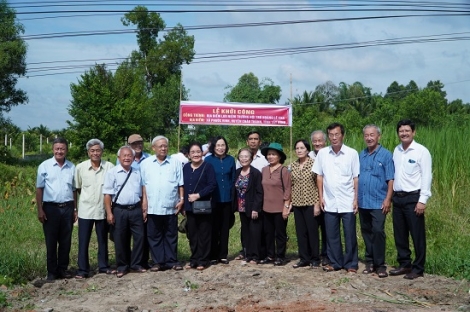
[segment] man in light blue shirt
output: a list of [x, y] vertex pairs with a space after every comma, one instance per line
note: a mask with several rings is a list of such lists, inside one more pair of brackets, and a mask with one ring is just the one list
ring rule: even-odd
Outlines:
[[[131, 167], [134, 157], [134, 151], [128, 146], [124, 146], [119, 149], [118, 154], [120, 164], [110, 169], [106, 174], [103, 187], [104, 201], [108, 223], [114, 226], [114, 238], [117, 269], [116, 277], [121, 278], [131, 270], [135, 272], [142, 273], [146, 271], [141, 265], [143, 243], [145, 239], [144, 232], [144, 224], [147, 212], [144, 208], [141, 201], [142, 193], [141, 179], [140, 172]], [[133, 238], [133, 248], [131, 253], [130, 238], [131, 234]]]
[[363, 130], [364, 139], [367, 146], [359, 155], [360, 167], [360, 171], [358, 187], [358, 201], [361, 230], [365, 245], [365, 255], [366, 267], [362, 273], [367, 274], [377, 272], [378, 277], [383, 278], [389, 276], [386, 270], [385, 259], [386, 237], [384, 228], [386, 216], [390, 210], [393, 192], [394, 168], [392, 153], [379, 144], [381, 133], [380, 128], [375, 125], [366, 125]]
[[67, 270], [69, 262], [73, 224], [77, 219], [76, 204], [76, 192], [74, 184], [75, 165], [65, 158], [68, 150], [68, 145], [66, 140], [62, 138], [56, 138], [53, 142], [53, 157], [42, 162], [38, 168], [36, 186], [36, 201], [38, 208], [38, 219], [43, 225], [47, 254], [47, 280], [52, 281], [58, 278], [71, 278], [72, 276]]
[[177, 215], [182, 209], [184, 201], [183, 178], [181, 162], [174, 158], [168, 155], [168, 139], [163, 136], [157, 136], [152, 141], [152, 148], [155, 152], [155, 156], [149, 157], [140, 164], [140, 169], [142, 178], [143, 192], [143, 206], [147, 211], [147, 236], [151, 254], [154, 264], [150, 270], [154, 272], [172, 268], [175, 270], [183, 270], [177, 259], [177, 250], [178, 236], [177, 225], [178, 219]]

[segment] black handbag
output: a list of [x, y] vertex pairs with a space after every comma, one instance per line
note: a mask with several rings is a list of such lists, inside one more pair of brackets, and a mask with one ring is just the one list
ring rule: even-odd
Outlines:
[[[192, 203], [192, 210], [194, 214], [211, 214], [212, 210], [212, 205], [211, 200], [197, 200]], [[196, 190], [200, 180], [205, 170], [206, 165], [205, 163], [203, 169], [194, 189], [195, 190]]]

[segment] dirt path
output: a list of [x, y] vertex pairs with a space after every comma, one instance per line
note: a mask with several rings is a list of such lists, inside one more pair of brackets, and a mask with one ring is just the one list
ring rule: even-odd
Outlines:
[[46, 283], [43, 279], [39, 279], [21, 288], [7, 291], [8, 301], [12, 306], [5, 311], [23, 310], [36, 311], [91, 311], [95, 312], [106, 311], [281, 311], [432, 311], [470, 311], [470, 284], [466, 281], [457, 281], [447, 278], [429, 275], [413, 281], [405, 280], [400, 276], [380, 279], [374, 275], [353, 274], [342, 271], [328, 273], [318, 269], [306, 268], [292, 269], [292, 262], [283, 267], [275, 267], [271, 265], [241, 265], [240, 261], [233, 261], [228, 265], [213, 266], [202, 272], [194, 270], [136, 273], [131, 273], [120, 279], [110, 275], [99, 274], [85, 280], [58, 280], [53, 283]]

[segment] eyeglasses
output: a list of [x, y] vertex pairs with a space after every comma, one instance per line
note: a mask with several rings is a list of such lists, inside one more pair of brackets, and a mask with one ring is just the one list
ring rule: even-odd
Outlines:
[[340, 133], [329, 133], [328, 136], [330, 138], [337, 138], [341, 137], [342, 134]]
[[190, 153], [188, 154], [193, 155], [197, 155], [202, 154], [202, 151], [198, 150], [199, 151], [190, 151]]

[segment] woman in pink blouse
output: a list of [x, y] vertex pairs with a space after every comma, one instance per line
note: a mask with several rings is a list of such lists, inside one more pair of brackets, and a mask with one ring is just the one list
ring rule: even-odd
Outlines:
[[279, 266], [285, 264], [287, 236], [286, 230], [287, 226], [288, 216], [290, 212], [291, 188], [291, 176], [287, 168], [283, 164], [286, 159], [286, 155], [283, 151], [282, 146], [278, 143], [272, 143], [267, 147], [263, 148], [261, 152], [270, 164], [262, 169], [262, 183], [264, 195], [263, 198], [263, 218], [266, 241], [266, 245], [267, 257], [259, 263], [263, 264], [270, 263]]

